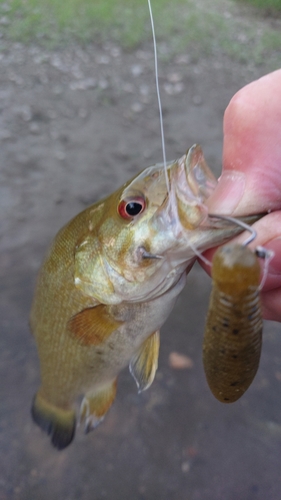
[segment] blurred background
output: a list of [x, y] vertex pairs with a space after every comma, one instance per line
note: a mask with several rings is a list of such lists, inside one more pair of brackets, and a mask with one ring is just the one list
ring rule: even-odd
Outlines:
[[[39, 385], [39, 366], [35, 345], [28, 328], [28, 319], [36, 275], [47, 246], [63, 224], [87, 206], [113, 190], [145, 167], [162, 160], [151, 31], [146, 0], [24, 0], [0, 0], [0, 218], [0, 294], [1, 329], [0, 346], [0, 500], [94, 500], [127, 498], [141, 500], [280, 500], [281, 410], [281, 340], [279, 323], [265, 323], [261, 364], [254, 382], [246, 394], [234, 405], [222, 405], [213, 398], [207, 386], [202, 365], [202, 340], [211, 282], [199, 266], [195, 266], [170, 318], [162, 329], [159, 368], [154, 385], [140, 396], [127, 369], [119, 377], [117, 398], [105, 421], [92, 433], [86, 436], [79, 429], [72, 445], [61, 453], [52, 448], [47, 437], [31, 422], [30, 411], [32, 398]], [[234, 93], [247, 83], [279, 67], [281, 58], [281, 0], [232, 1], [228, 0], [152, 0], [158, 45], [159, 73], [168, 159], [179, 157], [195, 142], [202, 145], [207, 161], [218, 177], [221, 169], [223, 112]]]

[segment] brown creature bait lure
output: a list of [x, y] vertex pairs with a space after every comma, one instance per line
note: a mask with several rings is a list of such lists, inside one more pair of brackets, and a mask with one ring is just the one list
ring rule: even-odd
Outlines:
[[213, 288], [211, 293], [209, 309], [206, 324], [203, 346], [203, 361], [206, 378], [212, 393], [220, 401], [226, 403], [234, 402], [240, 398], [248, 388], [252, 382], [258, 369], [262, 343], [262, 318], [259, 294], [260, 267], [257, 256], [246, 246], [235, 244], [227, 244], [217, 250], [213, 260], [212, 267]]

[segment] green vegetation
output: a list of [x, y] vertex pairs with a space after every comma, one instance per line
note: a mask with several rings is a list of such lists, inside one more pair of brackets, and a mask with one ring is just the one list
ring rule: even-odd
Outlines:
[[[135, 46], [147, 36], [149, 14], [147, 0], [68, 0], [64, 1], [58, 0], [10, 0], [6, 1], [0, 0], [0, 9], [8, 20], [7, 26], [3, 25], [5, 30], [11, 38], [28, 42], [35, 39], [44, 43], [55, 45], [59, 43], [75, 39], [80, 42], [85, 43], [98, 38], [102, 40], [115, 39], [123, 45], [130, 47]], [[163, 34], [170, 31], [177, 23], [176, 16], [178, 12], [169, 0], [153, 0], [154, 17], [161, 17], [161, 25], [158, 30]], [[187, 0], [175, 0], [176, 8], [184, 4]]]
[[[152, 0], [153, 13], [158, 41], [165, 40], [168, 44], [170, 53], [186, 50], [194, 58], [222, 53], [242, 62], [251, 62], [257, 65], [266, 62], [272, 68], [280, 66], [279, 57], [281, 42], [281, 34], [279, 28], [273, 28], [267, 20], [262, 18], [262, 14], [257, 15], [251, 8], [247, 14], [247, 2], [260, 3], [264, 7], [281, 6], [281, 0], [239, 0], [235, 2], [228, 0], [172, 0]], [[83, 44], [93, 41], [105, 41], [112, 40], [126, 48], [134, 48], [140, 43], [152, 39], [147, 0], [64, 0], [0, 0], [0, 31], [10, 39], [26, 43], [34, 42], [52, 47], [75, 41]], [[240, 14], [240, 6], [243, 1], [243, 15]]]
[[241, 3], [244, 2], [248, 3], [259, 9], [260, 9], [268, 14], [272, 14], [281, 13], [281, 0], [239, 0]]

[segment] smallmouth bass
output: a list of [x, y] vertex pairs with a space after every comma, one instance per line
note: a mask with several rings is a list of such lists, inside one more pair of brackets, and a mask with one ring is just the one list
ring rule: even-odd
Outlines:
[[200, 147], [195, 145], [181, 158], [168, 164], [166, 177], [163, 165], [158, 164], [147, 168], [111, 195], [84, 210], [61, 229], [55, 238], [40, 270], [31, 312], [30, 325], [36, 341], [40, 362], [42, 384], [33, 401], [32, 414], [34, 421], [49, 435], [54, 446], [61, 450], [70, 444], [75, 434], [76, 418], [73, 406], [78, 395], [84, 394], [80, 409], [79, 422], [84, 424], [85, 433], [91, 431], [104, 417], [115, 397], [117, 374], [128, 365], [140, 391], [147, 389], [153, 381], [157, 369], [159, 345], [159, 330], [169, 315], [179, 294], [185, 285], [186, 276], [196, 259], [196, 254], [223, 242], [242, 231], [240, 227], [227, 221], [210, 219], [205, 202], [218, 183], [207, 165]]

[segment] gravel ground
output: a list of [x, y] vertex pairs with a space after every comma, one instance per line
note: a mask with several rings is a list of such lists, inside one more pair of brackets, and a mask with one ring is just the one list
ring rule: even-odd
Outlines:
[[[31, 401], [39, 383], [39, 367], [35, 346], [28, 327], [28, 317], [36, 273], [48, 244], [61, 226], [84, 207], [110, 192], [138, 171], [162, 159], [155, 85], [152, 47], [148, 44], [133, 52], [125, 52], [115, 44], [68, 47], [60, 51], [49, 52], [38, 47], [3, 42], [4, 49], [0, 56], [0, 133], [1, 155], [0, 186], [1, 223], [0, 261], [1, 291], [0, 303], [2, 332], [0, 340], [1, 394], [0, 427], [0, 500], [60, 499], [67, 500], [135, 499], [146, 500], [278, 500], [280, 496], [281, 413], [280, 396], [281, 370], [281, 348], [280, 326], [274, 322], [265, 324], [264, 344], [260, 369], [253, 384], [245, 396], [233, 405], [221, 405], [210, 394], [204, 376], [201, 358], [203, 328], [211, 282], [199, 267], [194, 268], [170, 318], [163, 328], [159, 369], [155, 382], [149, 391], [139, 395], [127, 370], [121, 374], [116, 402], [103, 424], [86, 437], [79, 429], [74, 443], [62, 453], [52, 449], [48, 440], [33, 423], [30, 416]], [[222, 56], [194, 61], [184, 52], [160, 62], [160, 77], [168, 159], [179, 157], [193, 143], [198, 142], [202, 145], [208, 162], [216, 174], [220, 173], [223, 112], [232, 95], [243, 85], [264, 73], [264, 68], [236, 64]], [[160, 43], [159, 51], [168, 56], [169, 46]]]

